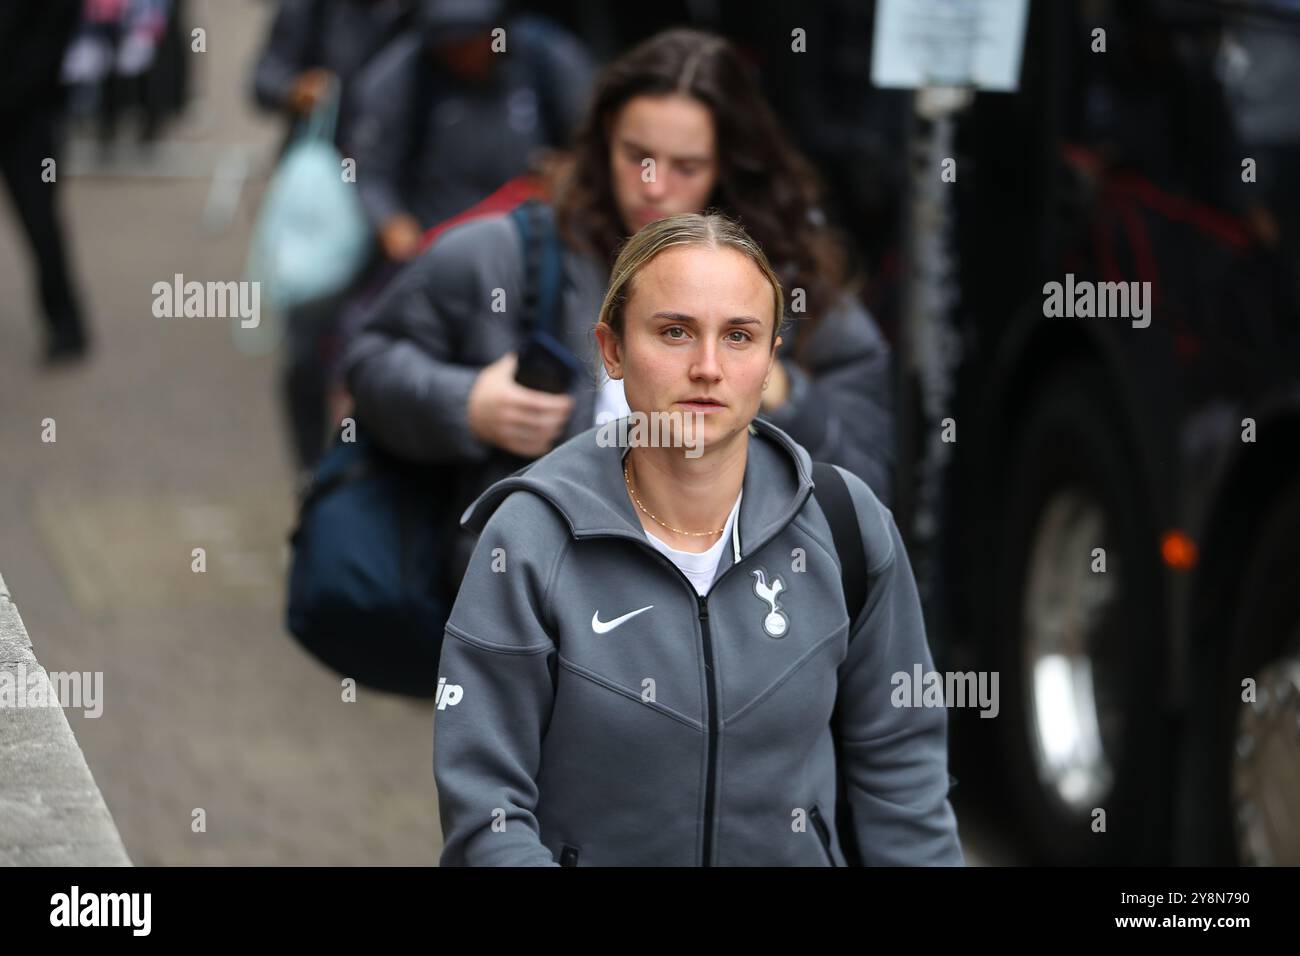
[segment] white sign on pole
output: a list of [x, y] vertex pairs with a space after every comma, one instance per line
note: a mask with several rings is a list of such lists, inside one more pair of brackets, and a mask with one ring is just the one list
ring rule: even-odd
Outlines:
[[872, 82], [876, 87], [913, 89], [928, 86], [968, 86], [987, 91], [1014, 92], [1018, 86], [1029, 0], [877, 0], [872, 51]]

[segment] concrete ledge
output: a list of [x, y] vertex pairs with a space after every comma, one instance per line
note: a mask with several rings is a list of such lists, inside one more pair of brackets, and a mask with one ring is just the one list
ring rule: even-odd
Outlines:
[[[127, 866], [131, 864], [114, 823], [61, 707], [0, 707], [0, 866]], [[21, 664], [29, 678], [34, 673], [49, 684], [45, 670], [39, 666], [31, 641], [2, 577], [0, 577], [0, 670], [16, 675]]]

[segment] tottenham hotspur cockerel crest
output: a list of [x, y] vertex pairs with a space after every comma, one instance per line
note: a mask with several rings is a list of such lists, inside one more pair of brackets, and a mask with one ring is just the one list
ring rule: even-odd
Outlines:
[[763, 627], [768, 636], [777, 639], [784, 637], [788, 629], [789, 619], [779, 606], [777, 596], [785, 587], [779, 576], [774, 578], [770, 586], [767, 582], [765, 569], [758, 568], [751, 572], [755, 579], [754, 593], [769, 606], [769, 611], [763, 620]]

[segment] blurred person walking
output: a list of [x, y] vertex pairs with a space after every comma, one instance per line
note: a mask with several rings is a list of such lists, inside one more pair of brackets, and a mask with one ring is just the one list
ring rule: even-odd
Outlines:
[[[344, 156], [349, 156], [357, 119], [356, 80], [363, 67], [411, 24], [413, 0], [282, 0], [253, 73], [253, 97], [261, 107], [283, 113], [291, 127], [305, 120], [329, 94], [340, 97], [334, 143]], [[341, 309], [351, 290], [364, 281], [364, 277], [343, 292], [288, 310], [286, 353], [282, 386], [297, 465], [308, 470], [321, 456], [332, 417], [329, 407], [331, 352], [337, 348], [333, 332]]]
[[44, 354], [47, 364], [80, 359], [87, 352], [89, 341], [72, 278], [56, 204], [59, 187], [60, 117], [64, 100], [59, 78], [65, 52], [79, 20], [81, 0], [0, 3], [0, 154], [0, 168], [16, 212], [31, 247], [39, 279], [39, 292], [47, 330]]
[[[863, 479], [882, 500], [888, 501], [893, 457], [890, 364], [888, 344], [851, 290], [838, 238], [824, 225], [816, 176], [785, 138], [742, 59], [724, 38], [682, 28], [655, 36], [603, 69], [577, 139], [572, 160], [556, 173], [546, 219], [563, 242], [563, 278], [556, 335], [574, 356], [594, 356], [591, 319], [598, 313], [616, 253], [625, 238], [659, 217], [716, 207], [744, 224], [771, 259], [790, 295], [797, 328], [779, 352], [760, 413], [821, 459], [841, 465]], [[454, 227], [394, 281], [346, 352], [344, 363], [359, 420], [385, 449], [407, 460], [457, 465], [459, 489], [452, 506], [462, 507], [488, 485], [550, 449], [556, 441], [628, 412], [621, 384], [599, 371], [561, 395], [528, 388], [515, 381], [521, 329], [504, 321], [492, 303], [526, 300], [524, 246], [508, 216], [492, 216]], [[473, 546], [473, 534], [462, 530], [449, 561], [453, 581], [459, 581]]]
[[424, 230], [475, 205], [507, 181], [541, 165], [548, 151], [567, 145], [589, 95], [594, 68], [580, 41], [550, 21], [533, 15], [509, 16], [502, 0], [422, 0], [415, 29], [369, 66], [358, 87], [361, 114], [355, 141], [361, 195], [389, 260], [404, 263], [417, 253]]
[[[356, 161], [359, 219], [369, 218], [380, 237], [378, 263], [352, 288], [337, 323], [339, 340], [365, 316], [365, 308], [422, 244], [459, 221], [491, 211], [517, 214], [520, 229], [544, 238], [524, 223], [536, 207], [519, 207], [520, 196], [536, 191], [525, 172], [544, 164], [548, 151], [566, 144], [588, 94], [592, 70], [582, 45], [550, 22], [534, 16], [509, 16], [497, 0], [422, 0], [414, 29], [388, 46], [354, 82], [356, 96], [348, 148]], [[305, 478], [286, 603], [286, 627], [312, 654], [370, 686], [419, 694], [432, 686], [438, 646], [458, 569], [448, 561], [450, 536], [459, 534], [446, 507], [454, 498], [456, 476], [394, 460], [376, 444], [344, 427], [337, 441]], [[326, 364], [321, 374], [343, 396], [341, 367]], [[554, 277], [559, 244], [546, 242], [545, 275]], [[372, 631], [383, 633], [358, 656], [357, 634]], [[314, 431], [302, 452], [325, 452]], [[548, 325], [555, 308], [537, 309], [538, 325]], [[313, 189], [304, 191], [309, 236]]]

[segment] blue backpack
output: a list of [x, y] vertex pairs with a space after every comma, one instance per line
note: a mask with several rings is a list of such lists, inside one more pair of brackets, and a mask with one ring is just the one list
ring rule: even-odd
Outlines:
[[[378, 690], [431, 699], [436, 693], [438, 658], [457, 583], [449, 578], [448, 559], [459, 528], [459, 511], [454, 511], [458, 473], [455, 465], [417, 465], [387, 454], [358, 424], [350, 442], [342, 431], [319, 465], [301, 499], [298, 523], [290, 538], [294, 550], [287, 591], [286, 629], [314, 656], [341, 675]], [[525, 258], [524, 333], [554, 330], [561, 286], [562, 262], [559, 240], [535, 201], [528, 201], [508, 212], [524, 240]]]

